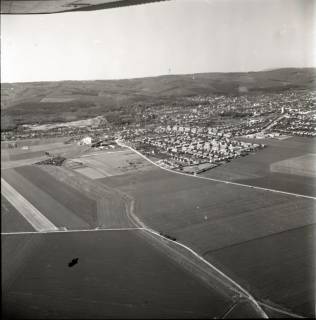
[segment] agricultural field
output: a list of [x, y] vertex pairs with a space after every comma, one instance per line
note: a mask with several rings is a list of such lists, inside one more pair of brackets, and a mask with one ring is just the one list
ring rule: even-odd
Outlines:
[[[209, 239], [212, 246], [226, 246], [231, 241], [235, 242], [248, 240], [254, 237], [284, 230], [314, 222], [314, 203], [312, 199], [297, 198], [292, 196], [210, 181], [170, 173], [157, 168], [152, 171], [131, 175], [111, 177], [99, 180], [104, 183], [130, 194], [136, 199], [136, 212], [140, 219], [150, 226], [159, 231], [161, 229], [177, 235], [181, 238], [189, 238], [192, 244], [197, 237], [199, 250], [205, 250], [210, 245], [208, 239], [204, 245], [199, 238], [202, 232], [213, 238]], [[252, 229], [257, 224], [260, 228]], [[249, 228], [249, 232], [242, 232], [243, 229], [247, 230]], [[228, 238], [226, 233], [231, 234]], [[231, 235], [234, 230], [234, 237]]]
[[[279, 240], [277, 235], [288, 234], [289, 241], [295, 241], [296, 237], [292, 230], [308, 227], [316, 222], [314, 213], [315, 207], [315, 201], [311, 199], [256, 189], [233, 185], [185, 176], [152, 167], [152, 170], [116, 176], [112, 176], [98, 180], [110, 187], [117, 188], [131, 195], [136, 200], [135, 213], [147, 226], [176, 238], [180, 242], [189, 246], [211, 261], [212, 252], [219, 252], [235, 246], [253, 243], [256, 248], [258, 239], [270, 239], [270, 245], [277, 247]], [[304, 264], [311, 271], [313, 266], [309, 257], [300, 254], [299, 250], [305, 244], [303, 239], [300, 244], [291, 249], [298, 259], [291, 259], [287, 249], [283, 246], [276, 252], [267, 248], [265, 253], [278, 254], [277, 258], [268, 259], [267, 255], [260, 256], [253, 260], [254, 268], [257, 260], [262, 259], [263, 263], [271, 262], [271, 266], [265, 269], [270, 280], [264, 289], [252, 280], [245, 284], [246, 280], [242, 282], [256, 298], [260, 300], [278, 295], [278, 299], [272, 302], [285, 309], [289, 309], [306, 315], [310, 314], [311, 306], [311, 299], [303, 293], [310, 288], [310, 279], [302, 277], [298, 283], [302, 289], [297, 296], [297, 302], [294, 306], [286, 293], [294, 290], [289, 279], [296, 276], [297, 268]], [[225, 267], [228, 274], [235, 276], [235, 265], [226, 265], [226, 261], [234, 261], [234, 259], [225, 261], [218, 255], [217, 265]], [[252, 252], [245, 251], [245, 260], [252, 261]], [[280, 288], [270, 285], [279, 282]], [[260, 276], [256, 281], [260, 282]]]
[[[264, 300], [273, 305], [273, 303], [289, 306], [289, 309], [297, 313], [311, 317], [315, 316], [315, 262], [314, 258], [315, 250], [315, 239], [316, 231], [315, 224], [295, 229], [235, 245], [222, 249], [208, 252], [205, 257], [233, 277], [240, 283], [246, 287], [255, 289], [254, 291], [261, 295]], [[234, 268], [230, 267], [233, 260]]]
[[70, 138], [66, 137], [52, 137], [48, 138], [36, 138], [19, 140], [14, 142], [16, 145], [17, 149], [10, 149], [9, 146], [13, 143], [9, 141], [1, 141], [1, 149], [16, 150], [20, 149], [23, 147], [27, 146], [31, 148], [32, 148], [33, 151], [35, 147], [40, 148], [43, 146], [51, 145], [55, 143], [63, 143], [63, 142], [68, 140]]
[[58, 141], [54, 141], [58, 139], [50, 139], [53, 141], [48, 140], [46, 144], [44, 138], [41, 144], [37, 139], [33, 139], [35, 140], [30, 140], [19, 143], [16, 148], [6, 148], [5, 145], [1, 147], [1, 161], [12, 161], [22, 159], [33, 158], [36, 156], [43, 155], [47, 152], [58, 155], [63, 155], [72, 156], [79, 155], [83, 153], [88, 151], [90, 148], [86, 146], [80, 146], [76, 144], [64, 144], [65, 139]]
[[17, 160], [3, 161], [1, 161], [1, 169], [7, 169], [20, 167], [24, 166], [28, 166], [41, 161], [47, 160], [49, 158], [46, 156], [38, 156], [40, 157], [29, 158]]
[[40, 157], [45, 156], [45, 152], [43, 151], [23, 152], [17, 153], [9, 152], [6, 151], [1, 153], [1, 161], [13, 161], [29, 159], [36, 158]]
[[29, 224], [15, 208], [5, 197], [1, 195], [1, 232], [16, 232], [35, 231], [33, 227]]
[[225, 315], [223, 315], [222, 319], [254, 319], [258, 318], [258, 315], [254, 314], [253, 311], [252, 305], [248, 302], [245, 302], [237, 304], [230, 309]]
[[16, 172], [26, 179], [31, 182], [34, 186], [39, 188], [47, 194], [51, 195], [56, 201], [70, 210], [83, 220], [87, 222], [90, 226], [94, 226], [96, 223], [96, 204], [94, 200], [87, 197], [75, 189], [70, 187], [65, 184], [61, 183], [45, 172], [41, 170], [36, 166], [30, 166], [28, 167], [21, 167], [16, 169]]
[[61, 183], [73, 189], [89, 198], [94, 200], [96, 204], [96, 219], [98, 227], [107, 228], [114, 228], [131, 227], [133, 225], [127, 216], [127, 207], [130, 203], [130, 201], [125, 194], [104, 185], [96, 180], [93, 180], [77, 172], [64, 167], [48, 166], [40, 166], [39, 169], [48, 175], [48, 179], [55, 179]]
[[69, 147], [69, 145], [65, 144], [62, 142], [58, 142], [44, 143], [32, 145], [34, 144], [31, 144], [37, 142], [35, 141], [33, 142], [31, 141], [27, 142], [25, 142], [24, 145], [17, 146], [16, 148], [2, 148], [4, 152], [5, 155], [8, 155], [9, 160], [12, 156], [22, 154], [27, 154], [32, 152], [47, 151], [58, 148], [67, 147]]
[[271, 164], [270, 169], [273, 172], [288, 173], [290, 174], [316, 178], [316, 154], [305, 154], [305, 155], [298, 157], [288, 159]]
[[304, 177], [297, 175], [283, 174], [275, 172], [264, 177], [253, 179], [242, 179], [237, 182], [242, 183], [261, 187], [268, 188], [290, 192], [308, 196], [316, 197], [316, 178]]
[[29, 166], [12, 169], [2, 170], [2, 177], [7, 182], [25, 198], [48, 219], [57, 227], [65, 227], [71, 229], [85, 229], [97, 226], [97, 220], [96, 205], [92, 200], [85, 197], [70, 187], [62, 184], [41, 172], [39, 168]]
[[[2, 262], [3, 315], [12, 318], [28, 318], [32, 319], [43, 318], [143, 318], [219, 318], [228, 310], [233, 303], [228, 297], [207, 286], [198, 278], [171, 260], [141, 237], [141, 230], [135, 231], [106, 231], [38, 234], [18, 236], [2, 236]], [[71, 268], [67, 265], [73, 258], [78, 258], [78, 263]]]
[[92, 179], [96, 179], [109, 176], [113, 176], [123, 174], [129, 172], [133, 172], [146, 170], [151, 168], [151, 165], [145, 160], [141, 158], [133, 152], [127, 149], [122, 150], [114, 151], [102, 151], [95, 153], [82, 155], [81, 157], [71, 159], [71, 162], [77, 164], [76, 171]]
[[[54, 123], [50, 124], [36, 125], [27, 125], [28, 128], [35, 131], [44, 131], [57, 128], [66, 127], [80, 127], [98, 125], [102, 122], [103, 118], [101, 115], [100, 117], [90, 118], [90, 119], [74, 121], [66, 122]], [[59, 102], [64, 102], [62, 101], [56, 101]]]
[[41, 143], [34, 138], [34, 141], [30, 140], [23, 144], [19, 144], [16, 148], [6, 148], [5, 145], [1, 148], [1, 168], [4, 169], [13, 168], [17, 167], [30, 165], [43, 160], [48, 159], [46, 152], [53, 156], [58, 156], [71, 157], [78, 156], [85, 153], [89, 151], [90, 147], [85, 146], [81, 146], [74, 144], [66, 144], [62, 141], [56, 141], [56, 139], [50, 139], [53, 141], [48, 140], [45, 144], [45, 140]]
[[[55, 170], [49, 166], [42, 166], [33, 164], [48, 158], [43, 151], [45, 151], [67, 157], [78, 156], [90, 151], [90, 147], [73, 145], [66, 145], [61, 141], [54, 140], [44, 142], [41, 144], [30, 141], [26, 144], [29, 148], [23, 149], [22, 147], [11, 149], [4, 149], [1, 155], [2, 173], [3, 177], [24, 197], [58, 227], [64, 227], [74, 229], [81, 228], [109, 227], [126, 226], [126, 213], [125, 202], [117, 195], [102, 185], [98, 189], [90, 178], [86, 179], [81, 174], [65, 169], [67, 173], [60, 182], [53, 174], [48, 173]], [[63, 175], [56, 175], [60, 178]], [[71, 177], [68, 180], [64, 177]], [[63, 183], [67, 180], [68, 183]]]
[[[56, 226], [70, 229], [113, 228], [134, 227], [127, 215], [127, 207], [131, 200], [135, 201], [135, 214], [144, 223], [155, 230], [173, 237], [178, 241], [189, 246], [247, 289], [259, 301], [306, 316], [313, 316], [315, 279], [309, 271], [314, 269], [312, 241], [315, 237], [312, 225], [316, 223], [314, 199], [300, 197], [202, 179], [166, 171], [154, 166], [128, 149], [110, 151], [84, 152], [67, 161], [66, 166], [23, 166], [13, 169], [2, 170], [2, 177], [27, 199]], [[273, 141], [260, 157], [256, 154], [235, 160], [240, 164], [230, 168], [234, 163], [226, 164], [216, 178], [233, 180], [255, 186], [260, 184], [277, 189], [309, 195], [314, 195], [313, 178], [270, 172], [271, 163], [314, 152], [311, 145], [297, 138], [284, 140], [284, 150], [280, 152], [277, 141]], [[52, 310], [40, 292], [35, 293], [39, 298], [29, 315], [36, 309], [44, 316], [55, 317], [62, 315], [62, 299], [58, 300], [56, 311]], [[87, 309], [99, 316], [98, 312], [118, 314], [119, 310], [133, 310], [134, 303], [123, 302], [123, 306], [111, 302], [106, 310], [85, 305]], [[91, 295], [104, 293], [105, 288], [99, 288], [100, 273], [95, 276], [85, 268], [84, 275], [97, 283], [89, 289], [86, 282], [78, 287], [81, 291], [86, 290]], [[70, 296], [69, 306], [63, 310], [67, 315], [84, 316], [78, 304], [79, 296]], [[13, 293], [7, 303], [17, 302], [23, 308], [30, 302], [27, 293], [21, 295]], [[45, 289], [53, 295], [60, 291], [53, 286], [59, 281], [59, 273]], [[83, 238], [104, 237], [98, 231], [76, 238], [80, 245]], [[42, 240], [31, 240], [30, 248], [41, 248]], [[177, 262], [170, 260], [163, 250], [157, 250], [168, 262], [178, 267]], [[31, 289], [31, 281], [24, 280], [16, 285]], [[162, 313], [163, 307], [155, 305], [157, 317], [168, 317]], [[108, 292], [128, 298], [107, 284]], [[113, 258], [126, 262], [122, 251]], [[137, 254], [144, 253], [137, 247], [126, 250]], [[232, 310], [240, 313], [248, 309], [247, 305]], [[102, 262], [100, 266], [108, 272], [112, 268]], [[182, 317], [196, 317], [196, 313], [188, 312]], [[20, 228], [19, 222], [12, 223], [6, 217], [8, 228], [15, 223]], [[115, 249], [105, 244], [104, 252]], [[45, 269], [50, 277], [56, 270]], [[216, 174], [217, 168], [209, 171], [206, 175]], [[65, 293], [75, 281], [70, 279]], [[179, 312], [174, 306], [167, 312]], [[148, 305], [144, 304], [145, 313], [150, 311]], [[105, 238], [89, 240], [107, 242]], [[94, 306], [98, 305], [100, 299], [96, 296]], [[70, 237], [73, 242], [72, 235], [64, 234], [59, 237]], [[28, 270], [30, 279], [34, 276], [32, 270]], [[56, 253], [57, 261], [62, 253]], [[46, 265], [53, 265], [49, 259]], [[12, 291], [19, 291], [19, 286]]]
[[76, 172], [81, 174], [93, 180], [97, 179], [104, 178], [104, 174], [101, 172], [97, 170], [90, 167], [82, 166], [81, 166], [75, 170]]
[[244, 141], [267, 144], [266, 148], [255, 154], [249, 155], [245, 157], [237, 159], [229, 163], [225, 164], [203, 173], [203, 175], [211, 178], [234, 181], [247, 184], [302, 194], [316, 196], [316, 178], [311, 175], [305, 177], [295, 174], [276, 172], [271, 172], [271, 166], [278, 162], [297, 157], [305, 156], [309, 154], [316, 154], [316, 138], [293, 137], [285, 140], [265, 139], [256, 140], [252, 139], [242, 139]]

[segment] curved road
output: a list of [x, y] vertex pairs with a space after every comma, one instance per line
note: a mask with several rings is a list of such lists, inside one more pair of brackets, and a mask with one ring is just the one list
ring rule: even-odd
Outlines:
[[[134, 223], [134, 225], [145, 231], [149, 233], [157, 239], [157, 237], [163, 240], [171, 242], [185, 249], [192, 254], [198, 259], [204, 263], [220, 278], [224, 279], [228, 287], [238, 292], [241, 299], [246, 299], [251, 302], [254, 306], [259, 312], [263, 318], [268, 318], [267, 314], [263, 310], [261, 306], [277, 311], [282, 314], [296, 318], [303, 318], [303, 317], [294, 313], [288, 312], [278, 308], [270, 306], [262, 302], [255, 300], [252, 295], [232, 279], [202, 257], [190, 248], [183, 244], [169, 239], [148, 227], [141, 221], [138, 218], [134, 213], [134, 200], [132, 200], [130, 209], [127, 214]], [[296, 197], [300, 197], [305, 198], [316, 200], [316, 197], [309, 196], [293, 193], [272, 189], [259, 187], [228, 181], [210, 178], [209, 177], [197, 176], [180, 172], [162, 167], [142, 154], [138, 151], [131, 147], [125, 144], [119, 139], [117, 139], [116, 142], [119, 146], [127, 148], [134, 152], [143, 158], [161, 169], [177, 174], [188, 176], [193, 178], [202, 179], [223, 183], [235, 185], [277, 193], [291, 195]]]

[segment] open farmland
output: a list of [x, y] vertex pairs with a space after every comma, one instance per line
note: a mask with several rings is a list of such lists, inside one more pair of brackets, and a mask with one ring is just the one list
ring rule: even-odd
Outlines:
[[[31, 167], [22, 167], [18, 172], [14, 169], [2, 170], [2, 176], [6, 182], [7, 182], [25, 198], [48, 219], [55, 225], [58, 227], [66, 227], [70, 229], [85, 229], [95, 225], [96, 210], [87, 212], [87, 205], [83, 205], [85, 201], [89, 204], [88, 199], [85, 199], [83, 195], [76, 193], [68, 187], [56, 182], [52, 178], [44, 180], [40, 170], [38, 170], [36, 175], [32, 175], [29, 179], [23, 176], [29, 172]], [[65, 191], [68, 196], [67, 200], [65, 197]]]
[[252, 305], [248, 302], [245, 302], [234, 305], [231, 309], [229, 309], [227, 313], [223, 315], [222, 319], [255, 319], [256, 317], [257, 316], [253, 314]]
[[141, 158], [133, 152], [127, 149], [122, 150], [114, 151], [103, 151], [96, 153], [88, 154], [84, 155], [79, 158], [73, 158], [71, 162], [78, 163], [82, 163], [75, 170], [80, 173], [90, 178], [94, 179], [103, 177], [112, 176], [123, 174], [127, 172], [131, 172], [141, 170], [145, 170], [150, 169], [151, 165], [145, 160]]
[[1, 232], [18, 232], [31, 231], [35, 231], [33, 227], [31, 226], [5, 197], [1, 195]]
[[[315, 232], [316, 176], [280, 169], [279, 165], [297, 159], [313, 164], [308, 155], [316, 155], [315, 138], [289, 138], [291, 134], [314, 135], [315, 69], [292, 69], [262, 72], [173, 75], [142, 79], [106, 81], [64, 81], [58, 82], [5, 84], [1, 90], [6, 96], [1, 105], [2, 140], [1, 147], [5, 152], [1, 155], [2, 187], [2, 274], [3, 316], [9, 318], [50, 319], [63, 318], [235, 318], [264, 316], [256, 302], [270, 315], [281, 316], [283, 310], [305, 316], [315, 317]], [[280, 141], [271, 139], [253, 140], [243, 136], [250, 132], [266, 132], [280, 119], [279, 128], [288, 122], [287, 139]], [[221, 165], [200, 175], [185, 175], [182, 165], [210, 161]], [[169, 167], [175, 163], [180, 172], [163, 170], [124, 146], [123, 142], [150, 155], [151, 159]], [[256, 153], [249, 152], [233, 139], [269, 145]], [[91, 140], [92, 145], [79, 146], [76, 142]], [[258, 186], [285, 191], [264, 190]], [[40, 139], [19, 140], [32, 137], [44, 137]], [[260, 149], [250, 145], [248, 151]], [[52, 156], [51, 161], [37, 163]], [[113, 139], [117, 139], [118, 147], [114, 146]], [[169, 156], [175, 161], [168, 165]]]
[[15, 148], [2, 148], [1, 157], [1, 167], [4, 169], [30, 165], [43, 160], [48, 159], [47, 152], [51, 155], [58, 156], [71, 157], [80, 155], [86, 153], [90, 148], [86, 146], [81, 146], [74, 144], [66, 144], [62, 141], [57, 141], [53, 140], [46, 143], [40, 143], [36, 141], [29, 141], [23, 145]]
[[49, 158], [46, 156], [41, 156], [37, 157], [29, 158], [17, 160], [1, 161], [1, 169], [5, 169], [16, 168], [18, 167], [31, 165], [40, 161], [46, 160]]
[[267, 148], [260, 151], [260, 153], [253, 154], [246, 157], [240, 158], [233, 161], [210, 170], [202, 175], [212, 178], [234, 181], [251, 185], [258, 186], [302, 194], [316, 196], [316, 179], [312, 176], [303, 177], [299, 175], [295, 174], [272, 172], [270, 167], [277, 163], [292, 158], [304, 156], [316, 153], [316, 138], [293, 137], [282, 141], [270, 139], [264, 140], [243, 139], [244, 141], [267, 144]]
[[315, 178], [316, 176], [316, 154], [305, 154], [305, 155], [298, 157], [292, 158], [285, 160], [273, 163], [270, 167], [271, 172], [276, 172], [285, 173]]
[[[3, 314], [15, 318], [115, 318], [209, 318], [219, 317], [230, 308], [233, 302], [215, 290], [208, 287], [191, 273], [186, 271], [152, 246], [141, 237], [139, 231], [108, 231], [40, 234], [19, 236], [2, 236], [2, 254], [6, 259], [2, 261], [3, 284]], [[75, 257], [79, 258], [78, 264], [71, 268], [67, 264]]]
[[[78, 156], [91, 149], [86, 146], [66, 145], [61, 141], [53, 140], [46, 144], [32, 144], [32, 140], [28, 142], [28, 150], [20, 149], [6, 149], [2, 154], [2, 165], [3, 175], [16, 190], [58, 227], [65, 227], [70, 229], [104, 227], [108, 228], [113, 227], [126, 227], [131, 225], [126, 216], [126, 203], [118, 194], [101, 184], [99, 186], [91, 180], [91, 172], [88, 178], [69, 169], [63, 168], [59, 169], [40, 166], [31, 164], [47, 158], [47, 156], [37, 157], [37, 155], [42, 154], [47, 150], [51, 153], [69, 157], [74, 156]], [[123, 166], [131, 166], [128, 162], [128, 154], [124, 154], [121, 162], [116, 161]], [[108, 158], [115, 163], [115, 157], [109, 152]], [[134, 169], [137, 164], [132, 163]], [[85, 167], [86, 169], [95, 170], [91, 168]], [[104, 177], [101, 173], [98, 177]]]
[[[315, 249], [315, 225], [311, 225], [294, 229], [240, 244], [235, 245], [222, 249], [208, 252], [205, 257], [213, 263], [232, 276], [240, 283], [249, 288], [253, 288], [259, 294], [268, 302], [284, 304], [284, 299], [289, 309], [301, 314], [311, 317], [315, 316], [315, 263], [314, 259]], [[230, 267], [233, 260], [234, 268]], [[276, 275], [271, 278], [271, 274]]]
[[46, 232], [57, 231], [58, 229], [52, 222], [47, 219], [44, 215], [16, 190], [1, 177], [1, 193], [19, 212], [32, 226], [36, 231], [41, 232]]
[[[308, 226], [316, 222], [314, 213], [315, 201], [310, 199], [228, 184], [200, 179], [176, 174], [153, 167], [151, 171], [132, 173], [100, 179], [104, 184], [117, 188], [133, 196], [136, 202], [135, 214], [147, 225], [158, 231], [174, 236], [180, 242], [186, 244], [211, 260], [211, 252], [247, 243], [256, 243], [257, 239], [271, 237], [271, 246], [278, 241], [278, 234], [287, 232], [291, 241], [295, 241], [295, 234], [290, 231]], [[268, 296], [278, 295], [278, 300], [272, 301], [282, 308], [291, 308], [292, 302], [286, 293], [294, 290], [291, 282], [287, 280], [295, 276], [296, 269], [305, 264], [310, 271], [313, 267], [309, 258], [296, 252], [303, 244], [299, 246], [292, 248], [293, 254], [298, 256], [298, 260], [291, 259], [284, 247], [280, 248], [277, 259], [264, 260], [271, 261], [271, 267], [266, 270], [272, 283], [279, 281], [281, 286], [278, 292], [273, 285], [267, 285], [264, 289], [253, 282], [246, 283], [248, 290], [260, 300]], [[297, 302], [292, 310], [306, 314], [310, 314], [312, 300], [303, 293], [310, 288], [310, 279], [301, 278], [300, 286], [305, 289], [297, 293]], [[234, 265], [226, 266], [227, 273], [234, 276]], [[251, 254], [249, 250], [247, 258], [251, 262]], [[221, 261], [219, 257], [217, 265], [221, 266]], [[283, 268], [287, 272], [282, 272]], [[257, 281], [261, 281], [259, 276]]]
[[45, 152], [54, 152], [54, 150], [66, 150], [72, 147], [71, 145], [65, 144], [61, 141], [57, 142], [44, 143], [32, 144], [37, 142], [35, 138], [34, 141], [26, 141], [23, 145], [19, 144], [16, 148], [7, 148], [1, 147], [1, 161], [13, 161], [26, 159], [30, 159], [41, 156], [45, 155]]
[[28, 125], [29, 128], [34, 131], [46, 131], [50, 129], [52, 129], [64, 127], [83, 127], [87, 126], [98, 125], [102, 122], [103, 118], [101, 117], [97, 117], [95, 118], [94, 118], [83, 120], [74, 121], [57, 123], [38, 125]]
[[9, 141], [1, 141], [1, 148], [2, 150], [7, 149], [12, 151], [14, 150], [18, 150], [24, 146], [28, 146], [34, 150], [34, 148], [41, 148], [42, 151], [42, 146], [46, 146], [51, 145], [55, 143], [62, 143], [70, 138], [66, 137], [50, 137], [48, 138], [36, 138], [28, 139], [18, 140], [14, 142], [16, 145], [17, 149], [10, 149], [9, 146], [13, 143]]
[[3, 148], [2, 146], [3, 153], [2, 157], [4, 156], [7, 158], [11, 159], [13, 155], [27, 154], [31, 152], [48, 151], [50, 150], [64, 147], [69, 148], [69, 145], [65, 144], [61, 141], [57, 142], [44, 143], [44, 142], [36, 144], [32, 144], [37, 142], [35, 138], [34, 141], [29, 140], [29, 141], [24, 140], [24, 144], [20, 145], [19, 146], [17, 142], [17, 148]]
[[[36, 144], [34, 146], [30, 140], [29, 142], [24, 144], [24, 146], [20, 146], [12, 149], [6, 148], [1, 148], [1, 162], [6, 162], [20, 160], [30, 159], [38, 157], [44, 156], [46, 152], [53, 155], [59, 155], [69, 157], [71, 157], [82, 154], [88, 151], [90, 147], [84, 146], [80, 146], [76, 144], [66, 144], [62, 141], [56, 142]], [[21, 149], [24, 147], [26, 149]]]
[[[109, 177], [100, 181], [130, 194], [136, 199], [136, 214], [147, 224], [157, 230], [164, 230], [177, 235], [181, 238], [181, 234], [186, 235], [184, 238], [190, 239], [191, 243], [197, 238], [199, 250], [204, 250], [210, 245], [215, 246], [226, 246], [232, 236], [231, 232], [235, 232], [233, 241], [244, 241], [256, 236], [260, 233], [273, 233], [278, 231], [312, 223], [314, 222], [314, 201], [310, 199], [298, 198], [289, 195], [279, 194], [261, 190], [251, 189], [223, 183], [198, 179], [164, 171], [160, 169], [154, 169], [150, 171], [132, 175]], [[210, 227], [216, 234], [209, 245], [207, 240], [204, 248], [199, 237], [204, 228], [206, 234], [212, 234]], [[250, 228], [249, 232], [238, 231], [239, 228]], [[251, 231], [251, 227], [257, 224], [261, 227]], [[231, 234], [228, 238], [225, 233]], [[222, 240], [217, 238], [221, 235]], [[219, 227], [220, 231], [216, 232]]]
[[52, 166], [41, 166], [40, 169], [51, 177], [51, 179], [55, 179], [64, 184], [76, 190], [80, 193], [94, 200], [96, 204], [97, 221], [99, 227], [110, 228], [120, 228], [134, 226], [127, 217], [126, 206], [129, 202], [125, 195], [102, 184], [67, 168]]
[[10, 153], [6, 151], [1, 153], [1, 161], [13, 161], [29, 159], [36, 158], [40, 157], [45, 156], [45, 152], [43, 151], [23, 152], [17, 153]]
[[35, 186], [39, 188], [47, 194], [50, 194], [56, 201], [70, 210], [83, 220], [87, 222], [91, 228], [97, 224], [96, 205], [95, 201], [85, 196], [79, 192], [75, 189], [70, 187], [65, 184], [61, 183], [45, 172], [41, 170], [36, 166], [30, 166], [24, 167], [16, 168], [16, 172], [25, 178], [29, 181]]

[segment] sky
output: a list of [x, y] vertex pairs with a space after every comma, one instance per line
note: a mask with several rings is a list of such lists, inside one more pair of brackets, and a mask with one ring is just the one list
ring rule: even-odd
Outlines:
[[121, 79], [171, 74], [185, 74], [205, 72], [244, 72], [289, 67], [316, 67], [316, 32], [315, 28], [316, 8], [314, 0], [170, 0], [172, 1], [98, 11], [63, 13], [47, 15], [1, 15], [1, 82], [51, 81], [58, 80]]

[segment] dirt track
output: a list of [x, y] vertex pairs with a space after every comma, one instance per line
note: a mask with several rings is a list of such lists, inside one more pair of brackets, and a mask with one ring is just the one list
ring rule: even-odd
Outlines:
[[26, 199], [21, 195], [2, 178], [1, 179], [1, 192], [4, 196], [23, 216], [34, 228], [36, 230], [41, 232], [46, 231], [54, 231], [59, 229], [52, 223], [43, 215]]

